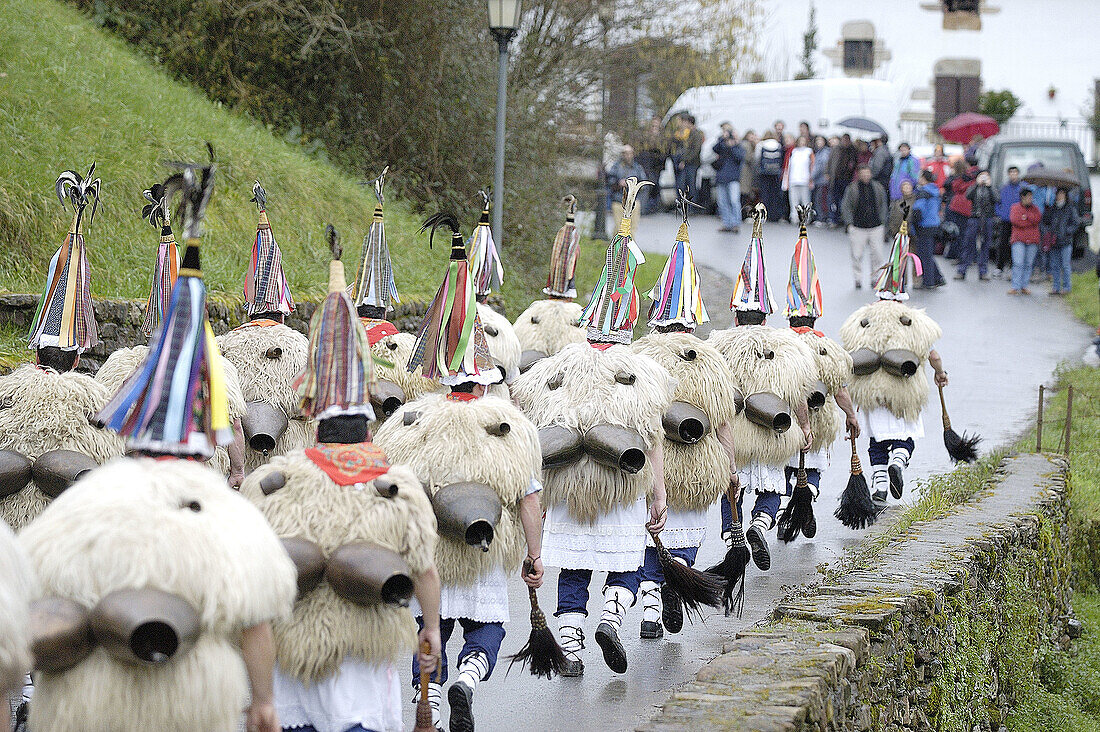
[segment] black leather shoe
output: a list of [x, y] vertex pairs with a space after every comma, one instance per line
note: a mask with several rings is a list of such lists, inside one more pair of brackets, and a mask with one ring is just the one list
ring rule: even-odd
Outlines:
[[762, 531], [757, 526], [751, 526], [746, 532], [746, 541], [750, 549], [752, 558], [756, 566], [762, 571], [769, 571], [771, 562], [770, 551]]
[[891, 495], [896, 499], [901, 499], [903, 494], [904, 486], [903, 472], [901, 466], [893, 464], [888, 467], [888, 471]]
[[660, 622], [643, 620], [641, 623], [640, 632], [640, 638], [645, 639], [658, 639], [663, 637], [664, 633], [663, 628]]
[[816, 536], [817, 530], [816, 518], [812, 514], [802, 529], [802, 533], [806, 538], [811, 539]]
[[662, 620], [664, 625], [668, 632], [674, 634], [678, 633], [682, 630], [684, 621], [682, 602], [680, 597], [666, 585], [661, 585], [662, 611]]
[[572, 659], [567, 656], [562, 670], [560, 675], [563, 677], [582, 677], [584, 672], [584, 665], [582, 660], [578, 659]]
[[625, 650], [618, 636], [617, 632], [611, 624], [606, 622], [602, 622], [598, 625], [595, 635], [595, 640], [602, 649], [605, 662], [612, 671], [619, 674], [625, 673], [627, 669], [627, 659]]
[[448, 691], [448, 699], [450, 710], [449, 728], [450, 732], [474, 732], [474, 720], [472, 714], [473, 692], [465, 683], [455, 682]]

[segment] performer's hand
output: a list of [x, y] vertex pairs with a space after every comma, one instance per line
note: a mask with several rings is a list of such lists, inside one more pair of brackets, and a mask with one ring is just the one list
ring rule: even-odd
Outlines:
[[939, 387], [946, 387], [948, 384], [948, 376], [946, 370], [941, 370], [936, 372], [934, 377], [935, 383]]
[[542, 586], [544, 571], [543, 564], [540, 557], [525, 560], [521, 571], [524, 582], [529, 586], [536, 589]]
[[803, 432], [805, 440], [802, 449], [808, 451], [811, 447], [814, 438], [813, 434], [812, 429], [807, 426], [803, 428]]
[[846, 428], [850, 435], [849, 439], [858, 438], [861, 433], [861, 428], [856, 414], [853, 413], [846, 416]]
[[246, 732], [282, 732], [279, 724], [275, 707], [272, 701], [259, 702], [254, 700], [247, 710]]
[[650, 533], [655, 535], [663, 529], [667, 516], [667, 508], [665, 500], [655, 498], [652, 502], [650, 508], [650, 522], [646, 525]]
[[418, 646], [427, 641], [430, 648], [430, 654], [418, 653], [418, 661], [421, 669], [433, 674], [436, 669], [438, 660], [441, 656], [441, 638], [439, 628], [431, 629], [423, 628], [418, 635]]
[[228, 483], [231, 488], [238, 489], [243, 482], [245, 476], [244, 476], [243, 472], [233, 472], [228, 478]]

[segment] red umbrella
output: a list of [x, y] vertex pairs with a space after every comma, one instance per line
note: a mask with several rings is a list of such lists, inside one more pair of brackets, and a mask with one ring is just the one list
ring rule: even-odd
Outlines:
[[939, 127], [938, 131], [945, 141], [961, 144], [969, 144], [976, 134], [988, 138], [999, 133], [1000, 127], [996, 120], [988, 116], [976, 113], [969, 112], [958, 115]]

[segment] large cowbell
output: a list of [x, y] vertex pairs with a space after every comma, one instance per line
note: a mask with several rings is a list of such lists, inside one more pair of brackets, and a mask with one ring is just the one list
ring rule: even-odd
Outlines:
[[441, 535], [480, 549], [487, 552], [494, 537], [495, 529], [502, 515], [502, 505], [499, 497], [489, 486], [479, 483], [464, 482], [446, 485], [437, 490], [431, 499]]

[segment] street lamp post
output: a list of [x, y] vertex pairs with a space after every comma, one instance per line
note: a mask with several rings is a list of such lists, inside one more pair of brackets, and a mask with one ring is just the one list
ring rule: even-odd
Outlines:
[[493, 187], [493, 217], [492, 222], [493, 236], [497, 246], [501, 248], [503, 211], [506, 101], [507, 79], [507, 67], [510, 41], [515, 37], [522, 15], [521, 0], [488, 0], [489, 30], [497, 41], [499, 49], [495, 150], [495, 163]]

